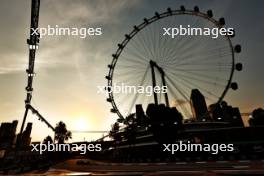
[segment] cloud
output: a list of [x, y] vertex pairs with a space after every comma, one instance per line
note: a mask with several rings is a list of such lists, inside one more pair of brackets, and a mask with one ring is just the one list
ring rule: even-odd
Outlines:
[[[71, 0], [47, 0], [45, 1], [41, 1], [40, 12], [40, 27], [45, 27], [48, 25], [58, 25], [68, 27], [101, 27], [104, 33], [115, 36], [119, 32], [112, 29], [111, 24], [122, 24], [122, 19], [124, 18], [121, 14], [125, 9], [135, 7], [139, 4], [139, 0], [133, 1], [124, 1], [120, 0], [116, 1], [111, 0], [107, 1], [101, 0], [97, 1]], [[36, 68], [50, 68], [68, 66], [80, 68], [84, 65], [79, 65], [77, 64], [96, 60], [100, 62], [103, 59], [98, 59], [99, 56], [102, 57], [106, 56], [98, 53], [102, 49], [111, 47], [111, 36], [110, 38], [103, 34], [102, 38], [88, 37], [88, 39], [81, 39], [78, 37], [64, 36], [58, 37], [58, 36], [40, 39], [40, 49], [37, 53], [36, 58]], [[30, 16], [29, 3], [23, 3], [19, 2], [22, 8], [27, 7], [28, 11], [17, 10], [16, 15], [18, 16], [8, 17], [11, 22], [7, 23], [5, 17], [1, 15], [0, 20], [1, 24], [5, 24], [5, 28], [1, 30], [0, 36], [2, 40], [2, 44], [0, 50], [0, 74], [10, 73], [11, 72], [24, 71], [28, 60], [28, 50], [26, 44], [26, 38], [28, 37]], [[110, 34], [107, 30], [112, 31], [116, 34]], [[14, 8], [9, 11], [15, 10]]]
[[185, 100], [179, 99], [175, 99], [173, 102], [173, 106], [178, 106], [185, 105], [186, 104], [190, 102]]
[[109, 1], [101, 0], [94, 1], [88, 0], [89, 1], [83, 0], [74, 0], [76, 1], [68, 0], [58, 0], [56, 1], [52, 0], [43, 1], [43, 6], [42, 11], [44, 16], [51, 16], [55, 15], [56, 19], [58, 19], [63, 24], [71, 23], [73, 22], [77, 23], [77, 22], [93, 24], [100, 24], [113, 23], [120, 22], [120, 18], [122, 18], [121, 12], [122, 12], [126, 9], [135, 7], [135, 6], [139, 5], [139, 0], [128, 1], [118, 0], [107, 0]]

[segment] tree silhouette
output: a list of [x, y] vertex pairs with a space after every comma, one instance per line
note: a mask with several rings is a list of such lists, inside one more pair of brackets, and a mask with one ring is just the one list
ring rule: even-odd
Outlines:
[[133, 113], [129, 115], [128, 115], [125, 120], [125, 124], [126, 126], [124, 130], [124, 137], [129, 143], [130, 144], [134, 143], [136, 137], [137, 129], [137, 125], [135, 117], [135, 114]]
[[67, 130], [66, 125], [64, 122], [60, 121], [60, 122], [56, 124], [55, 131], [55, 141], [56, 141], [60, 144], [65, 142], [66, 141], [67, 141], [72, 138], [72, 134], [71, 132]]
[[112, 127], [109, 133], [109, 137], [113, 139], [115, 143], [115, 144], [121, 141], [121, 135], [119, 129], [120, 131], [120, 127], [118, 122], [115, 122], [112, 126]]
[[249, 122], [250, 126], [260, 126], [264, 125], [264, 110], [261, 108], [257, 108], [259, 109], [255, 109], [252, 113], [252, 118], [249, 119]]
[[48, 144], [48, 143], [52, 144], [53, 142], [53, 140], [51, 136], [47, 136], [43, 141], [44, 144]]

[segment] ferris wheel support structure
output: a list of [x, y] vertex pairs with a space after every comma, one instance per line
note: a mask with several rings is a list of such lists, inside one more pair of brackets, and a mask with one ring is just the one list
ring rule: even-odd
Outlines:
[[[166, 87], [166, 83], [164, 70], [159, 66], [158, 67], [157, 63], [151, 60], [150, 61], [151, 70], [152, 76], [152, 81], [153, 87], [154, 101], [156, 105], [158, 105], [158, 101], [157, 94], [154, 90], [156, 86], [155, 70], [154, 68], [158, 68], [157, 69], [161, 75], [162, 83], [162, 85]], [[169, 107], [169, 101], [167, 92], [165, 92], [164, 95], [166, 106]]]

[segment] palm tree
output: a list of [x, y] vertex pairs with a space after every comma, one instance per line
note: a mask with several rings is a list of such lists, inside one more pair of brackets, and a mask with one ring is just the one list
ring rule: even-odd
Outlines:
[[60, 122], [56, 124], [55, 131], [55, 141], [56, 141], [60, 144], [65, 143], [63, 142], [67, 141], [72, 138], [72, 134], [71, 132], [67, 130], [66, 125], [64, 122], [60, 121]]
[[53, 142], [53, 140], [51, 136], [47, 136], [43, 141], [44, 144], [48, 144], [48, 143], [52, 144]]
[[122, 139], [120, 131], [120, 127], [118, 122], [115, 122], [112, 126], [111, 131], [109, 133], [109, 137], [113, 139], [115, 148], [116, 148], [117, 144], [121, 142]]
[[137, 122], [136, 124], [135, 114], [133, 113], [129, 115], [128, 115], [125, 120], [125, 123], [124, 123], [126, 126], [124, 130], [124, 138], [131, 144], [135, 142], [137, 131]]
[[263, 126], [264, 124], [264, 109], [260, 108], [255, 109], [252, 113], [252, 118], [249, 119], [249, 122], [250, 126]]
[[114, 140], [116, 141], [114, 142], [119, 142], [121, 139], [120, 130], [119, 132], [120, 128], [119, 124], [120, 123], [116, 122], [112, 125], [111, 131], [109, 133], [109, 137], [113, 139]]

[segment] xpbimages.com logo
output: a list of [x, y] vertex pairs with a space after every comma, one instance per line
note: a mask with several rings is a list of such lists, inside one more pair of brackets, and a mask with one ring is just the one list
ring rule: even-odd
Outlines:
[[102, 28], [99, 27], [95, 28], [91, 27], [87, 28], [83, 27], [80, 28], [76, 27], [61, 27], [57, 25], [56, 25], [53, 27], [49, 25], [47, 27], [35, 28], [37, 29], [31, 28], [31, 35], [36, 35], [42, 38], [45, 36], [78, 36], [83, 39], [87, 37], [88, 36], [98, 36], [102, 35]]
[[97, 143], [98, 144], [78, 144], [74, 143], [70, 144], [66, 144], [50, 143], [48, 140], [48, 143], [32, 144], [31, 145], [32, 149], [30, 150], [33, 152], [39, 152], [39, 154], [42, 154], [46, 152], [80, 152], [80, 154], [85, 154], [88, 152], [97, 152], [102, 151], [102, 149], [101, 144]]

